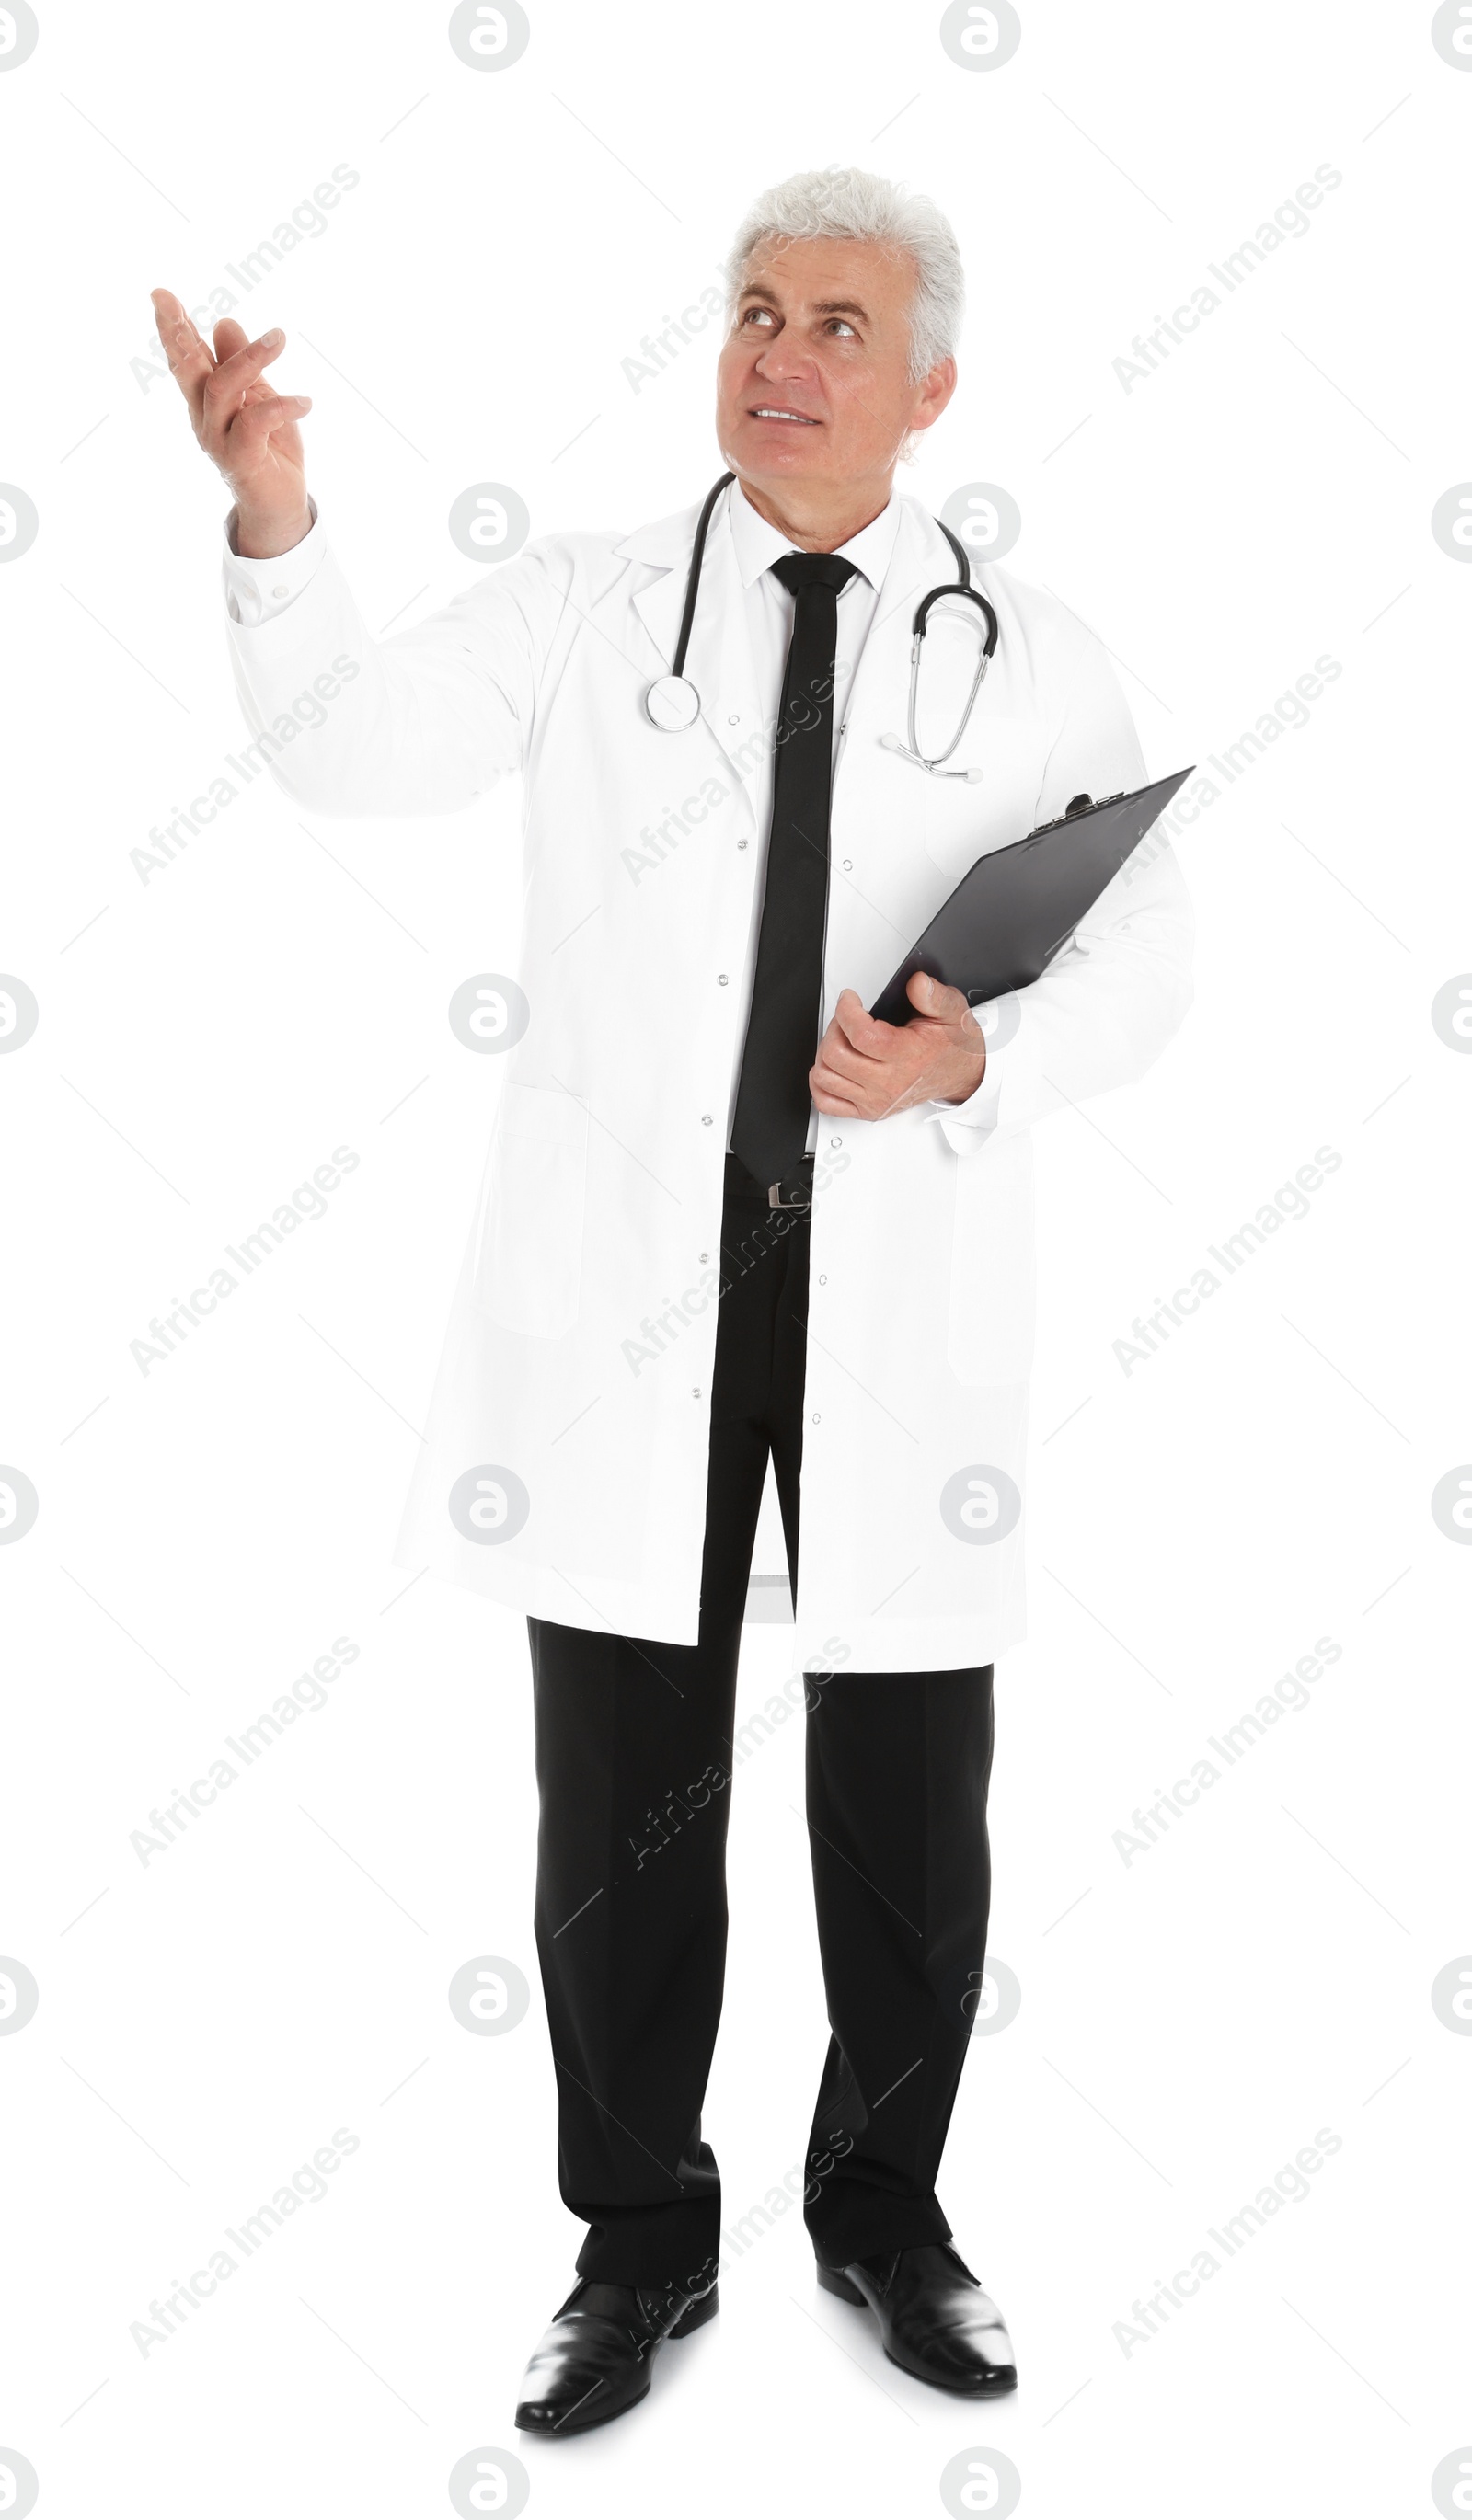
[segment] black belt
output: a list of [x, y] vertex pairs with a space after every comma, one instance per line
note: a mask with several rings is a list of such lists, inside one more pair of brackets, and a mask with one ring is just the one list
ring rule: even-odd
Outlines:
[[807, 1212], [811, 1205], [814, 1157], [810, 1153], [801, 1158], [798, 1166], [780, 1181], [763, 1187], [732, 1151], [728, 1150], [725, 1159], [725, 1189], [728, 1193], [752, 1200], [767, 1208]]

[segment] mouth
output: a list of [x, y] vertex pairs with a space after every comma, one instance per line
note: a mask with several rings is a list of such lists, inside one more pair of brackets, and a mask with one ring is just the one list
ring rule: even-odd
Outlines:
[[749, 407], [749, 416], [759, 421], [804, 427], [816, 427], [821, 425], [816, 419], [783, 406], [764, 404]]

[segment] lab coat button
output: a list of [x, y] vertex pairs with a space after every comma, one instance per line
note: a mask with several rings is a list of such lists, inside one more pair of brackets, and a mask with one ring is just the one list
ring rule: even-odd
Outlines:
[[703, 1125], [713, 1125], [713, 1115], [709, 1114], [702, 1115]]
[[728, 985], [728, 975], [724, 973], [718, 974], [718, 984], [722, 986]]
[[271, 591], [273, 599], [285, 599], [289, 593], [289, 587], [285, 584], [276, 585]]
[[738, 839], [737, 845], [739, 850], [745, 850], [748, 845], [748, 840], [744, 837]]

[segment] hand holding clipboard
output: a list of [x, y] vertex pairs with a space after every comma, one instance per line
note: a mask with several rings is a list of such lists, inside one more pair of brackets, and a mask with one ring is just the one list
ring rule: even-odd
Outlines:
[[923, 931], [869, 1011], [876, 1017], [901, 1027], [917, 1012], [906, 995], [907, 980], [918, 970], [964, 992], [972, 1003], [984, 1003], [1037, 979], [1191, 773], [1189, 768], [1140, 789], [1094, 803], [1077, 798], [1064, 815], [1022, 839], [979, 858]]

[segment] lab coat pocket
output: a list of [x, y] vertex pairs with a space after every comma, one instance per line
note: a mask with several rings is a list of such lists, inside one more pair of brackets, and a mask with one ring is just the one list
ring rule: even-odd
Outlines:
[[576, 1323], [583, 1253], [588, 1118], [582, 1104], [564, 1089], [507, 1083], [503, 1087], [473, 1281], [475, 1307], [504, 1328], [544, 1339], [564, 1336]]
[[1032, 1358], [1035, 1305], [1032, 1145], [1025, 1133], [999, 1138], [957, 1158], [950, 1273], [947, 1357], [952, 1373], [962, 1385], [1015, 1386], [1027, 1383]]

